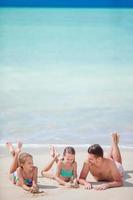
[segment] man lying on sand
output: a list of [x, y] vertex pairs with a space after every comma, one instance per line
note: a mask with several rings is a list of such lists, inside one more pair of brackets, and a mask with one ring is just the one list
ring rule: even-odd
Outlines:
[[[103, 155], [103, 150], [100, 145], [96, 144], [93, 145], [88, 148], [88, 157], [86, 161], [84, 162], [83, 167], [81, 171], [79, 179], [79, 183], [84, 185], [86, 189], [90, 189], [93, 188], [97, 190], [104, 190], [108, 188], [114, 187], [118, 187], [123, 185], [123, 181], [124, 171], [122, 165], [122, 160], [120, 152], [118, 145], [119, 141], [119, 137], [118, 133], [113, 133], [112, 136], [112, 144], [110, 153], [108, 158], [104, 158]], [[97, 181], [107, 181], [104, 183], [99, 185], [94, 187], [95, 186], [92, 187], [91, 183], [86, 180], [87, 176], [89, 172], [90, 172]]]

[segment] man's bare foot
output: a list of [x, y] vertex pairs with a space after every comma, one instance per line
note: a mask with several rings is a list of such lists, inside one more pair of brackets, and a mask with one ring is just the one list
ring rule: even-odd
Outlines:
[[17, 143], [17, 147], [15, 152], [19, 153], [20, 151], [21, 153], [21, 150], [23, 143], [19, 141]]
[[120, 134], [118, 132], [117, 134], [117, 145], [119, 142], [120, 138]]
[[117, 137], [117, 133], [113, 133], [112, 136], [112, 143], [114, 144], [118, 144]]
[[9, 151], [12, 155], [13, 157], [15, 155], [15, 151], [13, 146], [11, 142], [6, 142], [6, 145]]

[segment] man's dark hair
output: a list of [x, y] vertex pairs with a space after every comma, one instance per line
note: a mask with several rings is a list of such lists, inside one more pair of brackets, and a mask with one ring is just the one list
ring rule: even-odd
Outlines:
[[98, 157], [103, 157], [103, 151], [102, 147], [98, 144], [93, 144], [95, 145], [91, 145], [88, 149], [88, 152], [89, 154], [93, 154]]

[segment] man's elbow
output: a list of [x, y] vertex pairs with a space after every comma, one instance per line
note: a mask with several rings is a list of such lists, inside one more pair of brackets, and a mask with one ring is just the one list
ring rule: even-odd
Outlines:
[[122, 179], [120, 182], [120, 186], [123, 186], [124, 185], [124, 181]]
[[117, 180], [117, 186], [120, 187], [124, 185], [124, 184], [123, 180], [119, 180], [118, 182]]

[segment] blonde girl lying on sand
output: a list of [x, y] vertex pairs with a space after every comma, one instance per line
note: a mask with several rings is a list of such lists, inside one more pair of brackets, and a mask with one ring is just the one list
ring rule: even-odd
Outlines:
[[[56, 180], [59, 184], [64, 186], [67, 187], [72, 187], [76, 188], [78, 187], [77, 174], [77, 162], [75, 160], [75, 149], [72, 147], [66, 147], [64, 150], [63, 154], [63, 158], [61, 159], [59, 159], [60, 154], [57, 154], [55, 149], [53, 146], [51, 154], [52, 158], [52, 159], [48, 165], [44, 167], [44, 168], [41, 173], [43, 177], [44, 177]], [[48, 171], [52, 168], [52, 167], [55, 162], [57, 163], [57, 169], [55, 174]]]
[[11, 154], [13, 158], [10, 168], [9, 173], [9, 178], [12, 182], [14, 184], [23, 188], [23, 189], [32, 193], [34, 193], [38, 192], [37, 179], [37, 171], [38, 171], [37, 167], [33, 166], [33, 159], [31, 155], [27, 153], [21, 153], [22, 143], [20, 142], [17, 143], [17, 147], [15, 150], [14, 148], [12, 144], [13, 143], [7, 142], [6, 144], [8, 149]]

